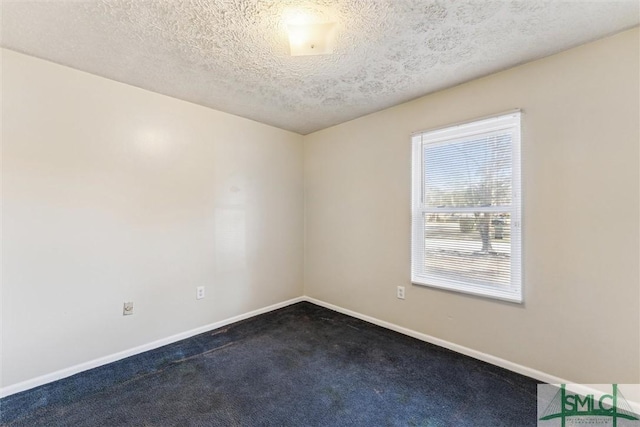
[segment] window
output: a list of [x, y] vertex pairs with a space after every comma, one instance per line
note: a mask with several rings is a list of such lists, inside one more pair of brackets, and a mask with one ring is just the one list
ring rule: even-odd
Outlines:
[[522, 303], [521, 268], [521, 206], [520, 183], [520, 111], [509, 114], [416, 134], [412, 138], [413, 149], [412, 216], [412, 283]]

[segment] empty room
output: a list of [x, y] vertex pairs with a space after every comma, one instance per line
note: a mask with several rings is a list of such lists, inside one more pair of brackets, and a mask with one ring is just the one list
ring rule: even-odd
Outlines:
[[491, 427], [640, 426], [640, 3], [636, 0], [438, 0], [1, 0], [1, 257], [0, 426], [374, 426]]

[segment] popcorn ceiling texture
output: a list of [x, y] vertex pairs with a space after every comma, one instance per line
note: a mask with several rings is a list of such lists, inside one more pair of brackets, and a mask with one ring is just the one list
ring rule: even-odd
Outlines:
[[[304, 134], [352, 119], [481, 76], [566, 49], [638, 25], [639, 1], [527, 1], [329, 0], [181, 0], [7, 1], [2, 2], [2, 46], [122, 82]], [[337, 39], [333, 55], [293, 57], [289, 55], [286, 19], [303, 16], [315, 23], [336, 21]]]

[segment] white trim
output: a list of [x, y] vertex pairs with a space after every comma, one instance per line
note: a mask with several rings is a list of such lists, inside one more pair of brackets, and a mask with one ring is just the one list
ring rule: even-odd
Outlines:
[[[311, 297], [305, 297], [306, 301], [332, 310], [382, 327], [453, 351], [473, 358], [549, 384], [571, 384], [571, 389], [584, 395], [589, 394], [594, 394], [602, 391], [583, 385], [528, 367], [485, 353], [410, 329], [385, 321], [325, 302]], [[640, 414], [640, 402], [626, 400], [636, 413]]]
[[326, 308], [345, 314], [402, 334], [439, 346], [506, 369], [551, 384], [560, 383], [570, 383], [572, 382], [519, 364], [482, 352], [410, 329], [385, 321], [347, 309], [313, 298], [307, 297], [307, 301]]
[[498, 289], [488, 284], [482, 283], [478, 281], [474, 282], [466, 282], [450, 280], [434, 275], [419, 275], [415, 274], [411, 281], [412, 284], [420, 286], [442, 289], [449, 291], [496, 299], [512, 303], [522, 303], [523, 299], [522, 294], [510, 287], [502, 289]]
[[0, 398], [1, 398], [65, 378], [87, 370], [102, 366], [135, 355], [161, 347], [203, 333], [243, 320], [288, 306], [296, 303], [306, 301], [305, 297], [298, 297], [255, 310], [229, 318], [161, 339], [126, 350], [85, 362], [47, 374], [18, 383], [0, 388]]
[[[430, 130], [415, 134], [411, 137], [412, 149], [412, 204], [411, 281], [415, 284], [439, 288], [517, 303], [523, 303], [522, 265], [521, 222], [521, 178], [520, 167], [521, 123], [521, 112], [517, 110], [509, 114], [493, 116], [489, 118], [435, 130]], [[455, 278], [451, 279], [441, 274], [429, 274], [429, 262], [425, 263], [425, 241], [428, 237], [425, 214], [443, 213], [494, 212], [502, 212], [510, 214], [510, 265], [508, 270], [510, 274], [508, 287], [500, 286], [498, 281], [482, 283], [468, 278], [463, 274], [456, 274]], [[475, 207], [429, 207], [425, 198], [425, 186], [432, 181], [438, 182], [437, 178], [430, 180], [426, 174], [428, 166], [425, 162], [425, 149], [442, 146], [452, 146], [459, 143], [481, 141], [491, 135], [498, 136], [511, 147], [503, 152], [509, 152], [511, 156], [511, 201], [509, 205], [503, 206]]]
[[501, 116], [505, 116], [513, 114], [524, 114], [524, 110], [520, 108], [516, 108], [500, 113], [483, 116], [467, 120], [452, 123], [425, 130], [412, 132], [410, 136], [420, 136], [428, 132], [434, 132], [442, 130], [448, 128], [459, 127], [474, 122], [479, 122], [493, 119]]
[[[488, 354], [385, 321], [347, 309], [307, 296], [302, 296], [197, 328], [124, 351], [83, 363], [48, 374], [12, 385], [0, 389], [0, 398], [43, 385], [91, 369], [169, 344], [243, 320], [300, 302], [308, 302], [379, 326], [453, 351], [537, 380], [550, 384], [572, 384], [571, 388], [575, 391], [584, 394], [593, 394], [598, 391], [585, 385], [576, 384], [571, 381]], [[640, 413], [640, 402], [627, 401], [636, 413]]]

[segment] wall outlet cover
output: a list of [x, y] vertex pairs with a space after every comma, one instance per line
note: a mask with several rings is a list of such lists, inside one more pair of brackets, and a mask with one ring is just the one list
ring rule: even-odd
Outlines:
[[133, 313], [133, 302], [125, 302], [123, 305], [123, 315], [132, 315]]

